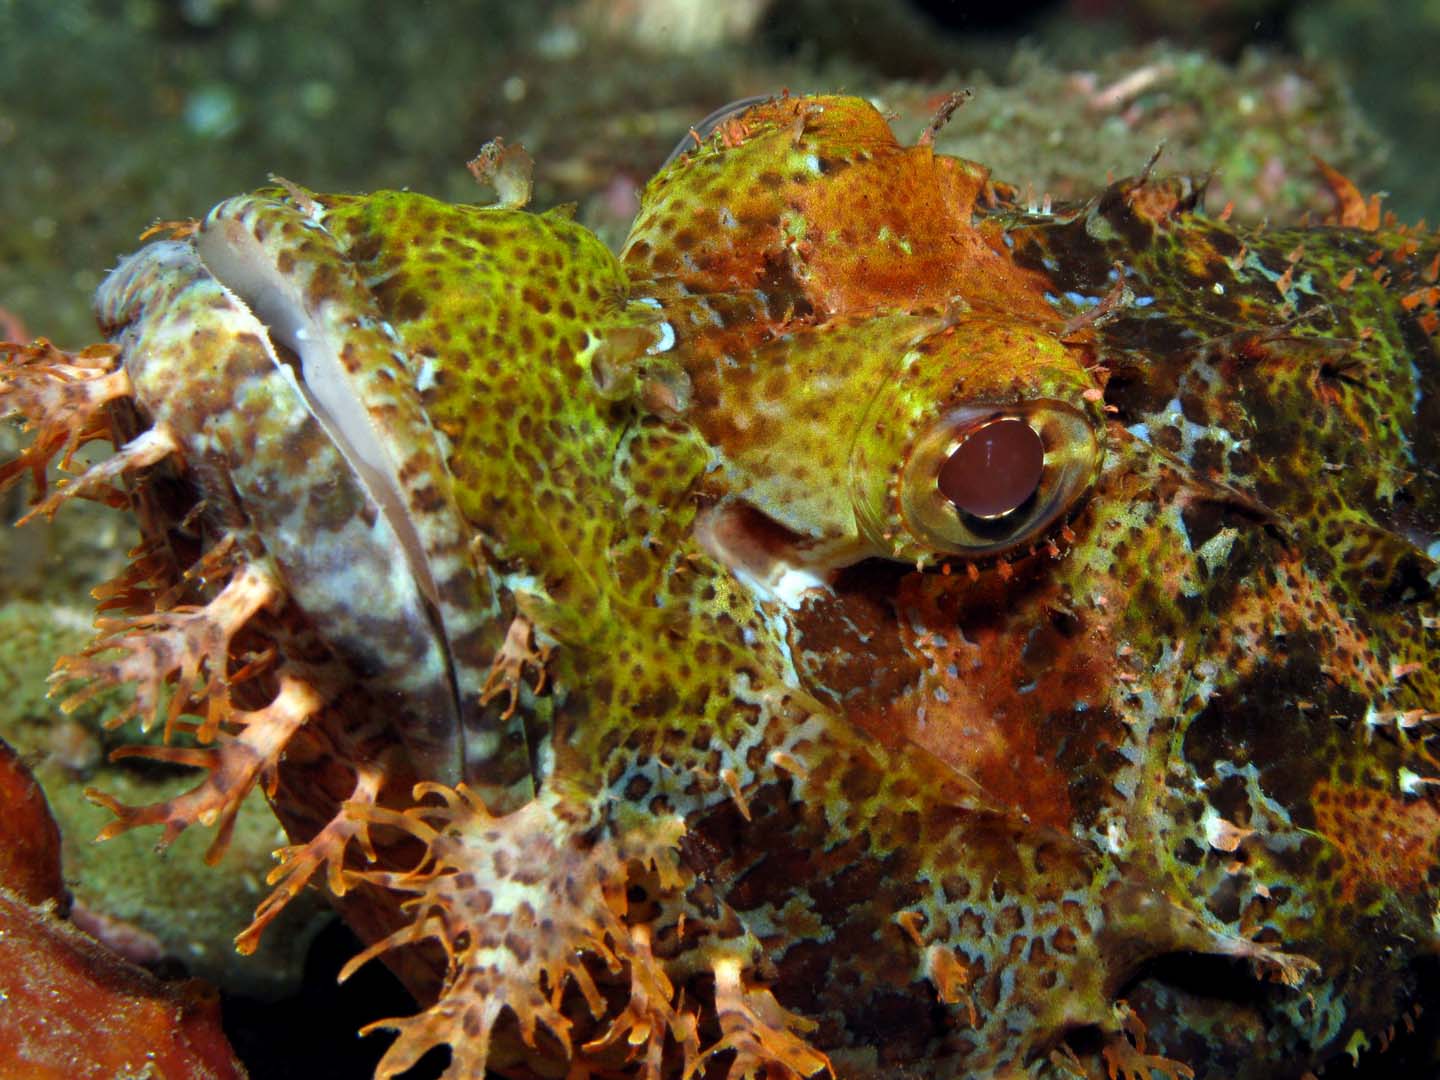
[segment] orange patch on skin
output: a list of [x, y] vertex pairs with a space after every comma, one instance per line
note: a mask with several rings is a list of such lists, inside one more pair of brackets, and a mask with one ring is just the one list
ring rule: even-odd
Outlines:
[[[895, 733], [923, 747], [979, 785], [994, 804], [1022, 812], [1031, 822], [1069, 830], [1073, 817], [1067, 771], [1056, 759], [1057, 734], [1031, 722], [1037, 715], [1048, 714], [1057, 701], [1096, 704], [1101, 699], [1098, 683], [1106, 669], [1098, 655], [1072, 656], [1067, 663], [1038, 675], [1028, 670], [1009, 633], [1001, 626], [970, 627], [962, 631], [943, 595], [921, 593], [929, 579], [913, 577], [903, 599], [908, 618], [919, 630], [909, 647], [925, 659], [926, 672], [913, 690], [897, 700], [875, 730]], [[1102, 634], [1087, 639], [1087, 650], [1108, 648], [1108, 639]]]
[[1394, 262], [1399, 263], [1403, 262], [1418, 251], [1420, 246], [1418, 242], [1412, 238], [1404, 240], [1392, 253], [1391, 257]]
[[1364, 787], [1334, 784], [1323, 779], [1312, 789], [1311, 798], [1316, 818], [1316, 831], [1333, 845], [1341, 861], [1341, 900], [1352, 901], [1362, 883], [1404, 892], [1420, 888], [1435, 860], [1435, 844], [1440, 835], [1440, 812], [1429, 799], [1404, 797]]
[[1275, 286], [1278, 292], [1283, 296], [1288, 292], [1292, 285], [1293, 272], [1294, 268], [1293, 264], [1288, 266], [1279, 279], [1275, 282]]
[[811, 294], [829, 311], [851, 311], [898, 304], [944, 304], [961, 281], [967, 302], [1022, 314], [1044, 326], [1058, 321], [1054, 309], [1044, 300], [1045, 284], [1041, 277], [1017, 267], [969, 225], [973, 207], [985, 175], [954, 160], [935, 156], [928, 147], [895, 148], [891, 155], [848, 167], [826, 183], [801, 187], [795, 199], [805, 219], [842, 235], [848, 226], [861, 240], [856, 244], [821, 242], [804, 255], [804, 274]]
[[1127, 192], [1126, 199], [1130, 209], [1135, 215], [1143, 220], [1158, 224], [1177, 216], [1180, 211], [1182, 201], [1177, 190], [1172, 184], [1163, 183], [1141, 183]]
[[1440, 287], [1431, 286], [1427, 288], [1419, 288], [1401, 298], [1401, 305], [1405, 310], [1410, 311], [1423, 304], [1428, 307], [1434, 307], [1440, 300]]
[[711, 188], [696, 179], [708, 159], [702, 155], [661, 175], [651, 196], [655, 223], [705, 201], [707, 213], [732, 224], [673, 237], [660, 228], [640, 227], [634, 235], [664, 255], [670, 273], [692, 293], [747, 292], [762, 282], [773, 304], [793, 303], [806, 317], [882, 308], [948, 307], [959, 282], [965, 303], [996, 308], [1043, 325], [1059, 325], [1059, 317], [1045, 300], [1045, 276], [1017, 267], [997, 236], [971, 225], [975, 203], [988, 192], [988, 171], [973, 163], [935, 154], [929, 145], [901, 146], [879, 112], [857, 99], [825, 98], [803, 101], [782, 98], [745, 111], [744, 158], [724, 159]]

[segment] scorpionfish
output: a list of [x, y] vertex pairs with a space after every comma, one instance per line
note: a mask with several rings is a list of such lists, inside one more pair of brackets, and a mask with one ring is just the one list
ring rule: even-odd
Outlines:
[[[414, 992], [422, 1011], [370, 1025], [396, 1032], [376, 1077], [399, 1076], [435, 1046], [449, 1046], [448, 1076], [687, 1078], [1299, 1077], [1412, 1021], [1427, 958], [1439, 944], [1440, 571], [1440, 239], [1394, 225], [1334, 172], [1335, 219], [1291, 228], [1243, 226], [1203, 210], [1203, 183], [1145, 172], [1075, 204], [1032, 208], [978, 164], [934, 152], [934, 130], [903, 146], [874, 107], [854, 97], [778, 97], [724, 113], [653, 178], [619, 257], [561, 210], [527, 212], [520, 181], [498, 205], [448, 205], [412, 192], [322, 196], [287, 182], [229, 200], [120, 262], [94, 302], [106, 343], [67, 353], [43, 341], [5, 346], [0, 402], [37, 432], [3, 479], [32, 473], [44, 516], [73, 494], [134, 508], [143, 537], [124, 573], [100, 591], [99, 638], [55, 673], [72, 698], [131, 684], [130, 718], [165, 735], [127, 753], [201, 769], [194, 790], [156, 806], [121, 805], [106, 831], [215, 825], [218, 858], [239, 800], [261, 787], [290, 837], [241, 949], [308, 883], [325, 888], [367, 946], [346, 971], [379, 956]], [[44, 466], [104, 437], [119, 450], [50, 492]]]

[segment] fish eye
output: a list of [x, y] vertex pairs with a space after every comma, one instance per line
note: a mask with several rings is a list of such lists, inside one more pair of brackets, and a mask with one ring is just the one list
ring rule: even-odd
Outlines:
[[936, 480], [940, 493], [960, 511], [983, 520], [994, 520], [1014, 512], [1034, 495], [1040, 483], [1044, 465], [1045, 447], [1039, 434], [1024, 421], [1016, 418], [1001, 418], [980, 425], [963, 434], [940, 467]]
[[715, 110], [686, 132], [660, 166], [661, 170], [669, 166], [684, 152], [695, 149], [697, 145], [696, 135], [702, 142], [725, 122], [756, 105], [774, 100], [774, 95], [754, 95], [735, 100]]
[[1018, 404], [1013, 409], [963, 405], [938, 420], [913, 443], [898, 480], [900, 520], [918, 543], [946, 554], [977, 556], [996, 553], [1036, 538], [1072, 507], [1092, 479], [1099, 464], [1101, 443], [1085, 414], [1064, 402], [1043, 400]]

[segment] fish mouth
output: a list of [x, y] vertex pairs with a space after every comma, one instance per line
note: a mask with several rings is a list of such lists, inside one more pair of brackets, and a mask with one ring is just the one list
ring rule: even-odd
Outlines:
[[863, 552], [849, 551], [850, 545], [823, 545], [794, 531], [743, 500], [735, 499], [721, 502], [701, 515], [695, 525], [695, 538], [700, 547], [728, 569], [762, 603], [779, 603], [794, 610], [810, 591], [828, 589], [834, 570], [859, 560]]
[[194, 246], [201, 262], [217, 281], [255, 315], [267, 333], [278, 367], [282, 368], [394, 531], [417, 585], [432, 607], [439, 609], [439, 593], [424, 544], [406, 508], [397, 467], [371, 417], [342, 358], [344, 347], [334, 333], [335, 318], [303, 294], [294, 279], [281, 272], [276, 260], [249, 228], [235, 218], [220, 218], [197, 233]]
[[[296, 246], [314, 237], [313, 250], [292, 251], [256, 234], [287, 208], [222, 203], [192, 240], [154, 243], [122, 262], [96, 292], [95, 313], [110, 339], [120, 344], [140, 415], [174, 433], [197, 470], [188, 482], [201, 485], [218, 528], [243, 528], [282, 580], [286, 594], [340, 660], [384, 701], [416, 767], [439, 778], [460, 778], [461, 685], [426, 544], [437, 527], [459, 532], [440, 506], [425, 532], [410, 505], [442, 494], [448, 476], [428, 472], [409, 488], [402, 485], [395, 454], [433, 432], [399, 417], [392, 431], [349, 377], [387, 365], [390, 378], [372, 380], [395, 397], [405, 392], [403, 357], [357, 283], [356, 302], [348, 303], [343, 279], [328, 295], [305, 289], [306, 260], [340, 261], [324, 249], [329, 237], [300, 231]], [[287, 253], [302, 270], [284, 273]]]

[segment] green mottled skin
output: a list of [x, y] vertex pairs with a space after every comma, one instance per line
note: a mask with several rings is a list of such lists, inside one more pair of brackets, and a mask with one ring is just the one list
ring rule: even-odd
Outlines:
[[[346, 913], [369, 940], [443, 938], [455, 955], [390, 959], [435, 1006], [407, 1021], [379, 1075], [394, 1075], [435, 1042], [452, 1045], [455, 1077], [492, 1067], [647, 1075], [810, 1076], [828, 1063], [845, 1079], [1172, 1074], [1296, 1078], [1393, 1023], [1415, 992], [1414, 962], [1434, 949], [1439, 826], [1428, 737], [1439, 709], [1440, 366], [1435, 356], [1434, 237], [1330, 226], [1247, 232], [1205, 215], [1187, 182], [1140, 178], [1048, 215], [1027, 214], [978, 166], [896, 143], [876, 111], [853, 98], [780, 99], [742, 114], [653, 179], [620, 260], [563, 215], [442, 204], [412, 193], [330, 197], [271, 190], [242, 212], [279, 227], [323, 248], [286, 272], [344, 314], [371, 311], [394, 331], [399, 406], [374, 409], [408, 486], [421, 462], [432, 497], [407, 503], [431, 552], [463, 734], [434, 725], [407, 742], [383, 632], [362, 664], [344, 613], [357, 593], [324, 584], [281, 514], [252, 513], [243, 474], [233, 497], [205, 478], [233, 470], [190, 441], [194, 482], [253, 566], [265, 566], [297, 603], [253, 623], [326, 701], [289, 744], [273, 803], [299, 844], [333, 818], [395, 825], [428, 848], [433, 865], [382, 832], [376, 865], [351, 845]], [[995, 522], [956, 521], [933, 481], [950, 427], [983, 414], [1026, 418], [1046, 447], [1037, 496]], [[270, 460], [263, 416], [227, 407], [223, 382], [212, 421], [250, 449], [250, 468], [308, 499], [328, 490], [322, 449]], [[410, 793], [447, 737], [487, 809], [444, 790]], [[518, 720], [475, 696], [487, 657], [510, 656]], [[199, 319], [188, 284], [132, 318], [140, 330]], [[386, 774], [374, 809], [340, 805], [368, 761]], [[405, 930], [398, 902], [412, 895], [446, 920]], [[517, 624], [551, 651], [518, 657], [503, 635]], [[547, 998], [568, 976], [583, 993]]]

